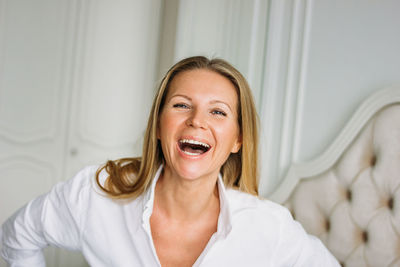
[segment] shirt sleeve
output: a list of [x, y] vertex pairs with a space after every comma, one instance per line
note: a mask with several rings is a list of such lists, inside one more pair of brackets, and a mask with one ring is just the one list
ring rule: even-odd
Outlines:
[[81, 234], [85, 218], [89, 191], [86, 189], [90, 188], [91, 182], [89, 177], [93, 177], [93, 168], [86, 168], [80, 172], [72, 179], [58, 184], [48, 193], [38, 197], [31, 201], [19, 210], [4, 223], [1, 230], [2, 242], [1, 255], [11, 267], [34, 266], [45, 266], [45, 262], [42, 250], [46, 246], [51, 245], [72, 250], [79, 250], [81, 246]]
[[280, 239], [275, 256], [275, 263], [280, 263], [276, 266], [310, 267], [318, 267], [322, 266], [327, 267], [340, 267], [339, 263], [318, 238], [315, 237], [306, 233], [302, 226], [292, 218], [289, 212], [286, 209], [282, 218], [280, 229]]

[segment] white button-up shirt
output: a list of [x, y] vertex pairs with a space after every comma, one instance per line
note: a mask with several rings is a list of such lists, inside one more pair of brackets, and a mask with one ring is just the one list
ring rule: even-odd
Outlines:
[[[45, 246], [52, 245], [72, 250], [81, 250], [89, 265], [97, 267], [160, 266], [152, 238], [150, 226], [150, 218], [153, 208], [155, 185], [162, 171], [162, 165], [158, 170], [148, 191], [134, 200], [114, 200], [106, 196], [96, 185], [94, 177], [98, 166], [92, 166], [84, 169], [72, 179], [58, 184], [48, 193], [33, 200], [11, 217], [2, 227], [3, 234], [1, 255], [12, 266], [45, 266], [42, 250]], [[284, 267], [294, 266], [319, 267], [340, 266], [318, 239], [307, 234], [298, 222], [293, 220], [286, 208], [267, 200], [263, 200], [239, 191], [225, 188], [220, 176], [218, 182], [220, 205], [217, 232], [213, 234], [204, 250], [193, 266], [258, 266]], [[103, 171], [101, 178], [104, 182], [106, 175]]]

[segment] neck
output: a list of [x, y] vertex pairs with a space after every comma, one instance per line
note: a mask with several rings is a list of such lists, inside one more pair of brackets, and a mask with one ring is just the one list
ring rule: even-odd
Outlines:
[[202, 216], [207, 216], [211, 214], [219, 213], [219, 197], [217, 183], [217, 177], [214, 179], [209, 178], [205, 179], [187, 180], [174, 176], [169, 173], [164, 171], [156, 184], [155, 195], [155, 207], [165, 216], [171, 219], [182, 221], [196, 220]]

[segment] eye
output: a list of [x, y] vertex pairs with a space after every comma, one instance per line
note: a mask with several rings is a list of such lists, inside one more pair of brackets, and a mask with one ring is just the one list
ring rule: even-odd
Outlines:
[[227, 116], [227, 115], [224, 111], [218, 110], [214, 110], [210, 113], [217, 115]]
[[184, 103], [177, 103], [173, 105], [174, 108], [178, 108], [185, 109], [189, 108], [189, 105], [188, 105]]

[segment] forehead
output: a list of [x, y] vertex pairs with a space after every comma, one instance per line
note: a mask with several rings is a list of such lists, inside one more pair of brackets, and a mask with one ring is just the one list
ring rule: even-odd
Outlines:
[[211, 70], [205, 69], [197, 69], [193, 70], [190, 70], [179, 73], [174, 77], [170, 83], [167, 94], [167, 99], [177, 94], [181, 93], [186, 94], [190, 97], [190, 95], [199, 95], [212, 97], [219, 98], [224, 98], [228, 100], [234, 101], [236, 103], [238, 99], [238, 96], [236, 88], [232, 82], [226, 77], [221, 74]]

